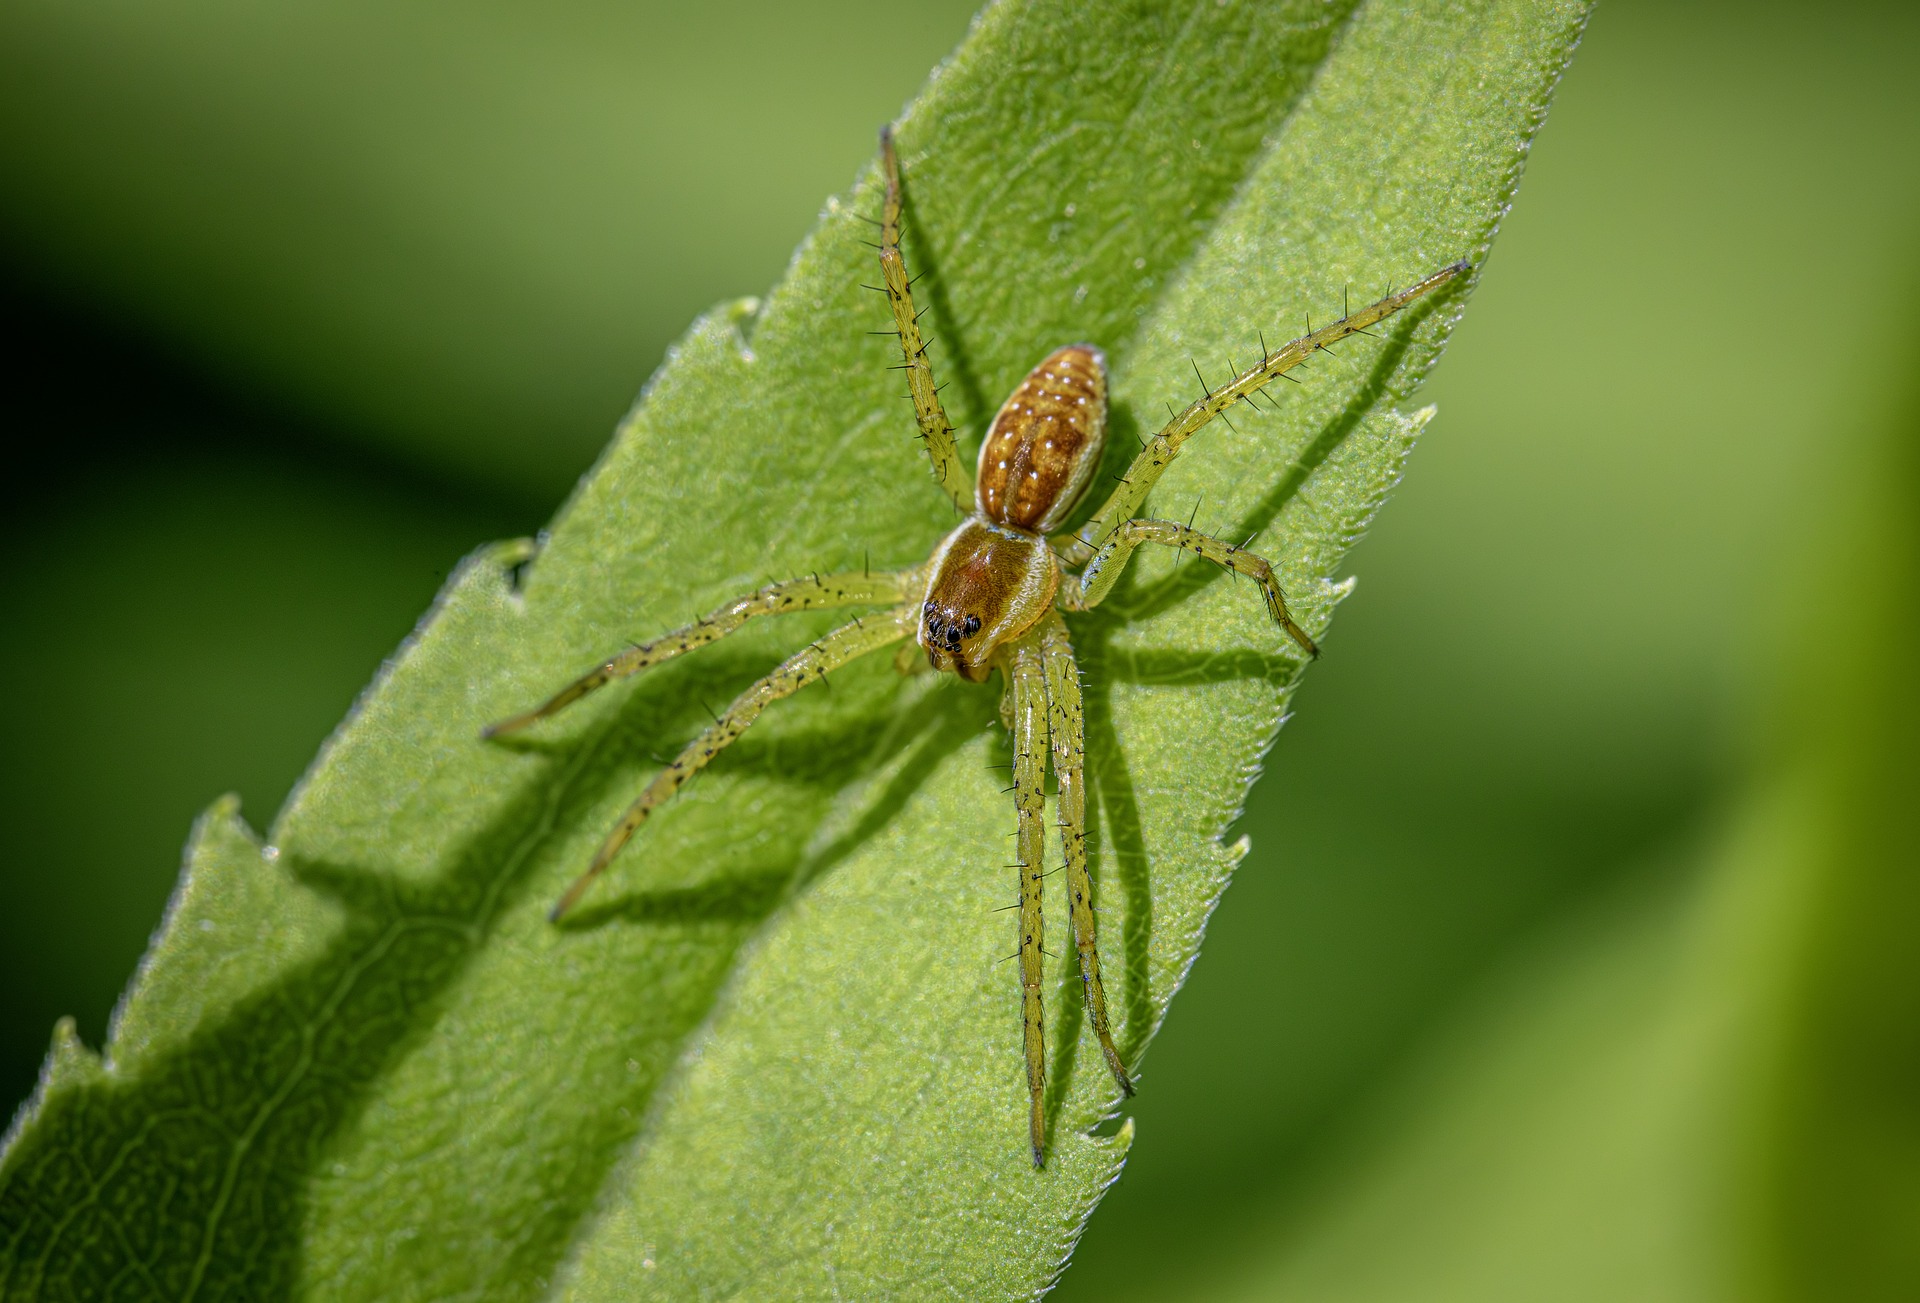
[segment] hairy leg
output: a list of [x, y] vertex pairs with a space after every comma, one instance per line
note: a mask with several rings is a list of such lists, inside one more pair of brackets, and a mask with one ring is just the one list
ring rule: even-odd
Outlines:
[[1057, 803], [1072, 926], [1082, 977], [1088, 1018], [1108, 1065], [1123, 1093], [1131, 1096], [1134, 1087], [1111, 1035], [1096, 940], [1096, 922], [1087, 863], [1085, 796], [1085, 729], [1079, 675], [1064, 621], [1052, 611], [1042, 625], [1041, 640], [1049, 702], [1048, 724], [1058, 791]]
[[1292, 619], [1269, 562], [1262, 557], [1178, 523], [1136, 518], [1125, 522], [1110, 534], [1109, 541], [1086, 563], [1077, 588], [1071, 585], [1062, 587], [1062, 602], [1071, 610], [1088, 610], [1107, 596], [1139, 542], [1153, 542], [1189, 551], [1228, 570], [1253, 578], [1260, 588], [1272, 618], [1309, 654], [1318, 657], [1318, 646]]
[[939, 398], [926, 355], [929, 342], [923, 342], [906, 269], [899, 246], [902, 201], [898, 166], [890, 127], [882, 130], [881, 140], [886, 189], [881, 230], [880, 257], [885, 288], [891, 304], [915, 412], [936, 480], [960, 512], [966, 515], [974, 510], [973, 481], [958, 453], [953, 429]]
[[1045, 1076], [1042, 988], [1042, 891], [1044, 840], [1044, 782], [1047, 747], [1047, 685], [1039, 639], [1030, 633], [1011, 645], [1000, 663], [1008, 681], [1012, 707], [1013, 779], [1017, 813], [1016, 856], [1019, 883], [1020, 960], [1024, 1049], [1030, 1104], [1030, 1142], [1034, 1167], [1042, 1166], [1045, 1140], [1044, 1094]]
[[632, 675], [726, 636], [757, 616], [852, 605], [887, 605], [914, 597], [925, 582], [924, 571], [911, 571], [814, 576], [772, 584], [728, 604], [689, 625], [622, 652], [571, 683], [540, 706], [484, 728], [483, 739], [516, 732], [557, 713], [606, 684]]
[[860, 656], [914, 634], [920, 614], [918, 606], [906, 605], [840, 626], [789, 659], [738, 696], [711, 726], [686, 746], [672, 763], [656, 776], [609, 833], [587, 869], [572, 884], [550, 912], [552, 920], [564, 916], [652, 813], [755, 722], [765, 707]]
[[1234, 403], [1249, 397], [1320, 349], [1366, 329], [1455, 278], [1470, 266], [1464, 261], [1443, 268], [1410, 287], [1390, 295], [1323, 328], [1288, 342], [1221, 388], [1211, 392], [1174, 417], [1137, 456], [1120, 484], [1096, 513], [1073, 534], [1054, 539], [1054, 546], [1068, 566], [1085, 565], [1120, 523], [1133, 517], [1186, 440]]

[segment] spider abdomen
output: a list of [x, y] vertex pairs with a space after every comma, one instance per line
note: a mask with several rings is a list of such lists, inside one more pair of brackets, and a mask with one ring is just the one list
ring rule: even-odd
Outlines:
[[982, 515], [994, 522], [1041, 533], [1059, 529], [1084, 492], [1103, 453], [1107, 405], [1107, 388], [1104, 353], [1090, 344], [1074, 344], [1056, 350], [1031, 371], [999, 410], [983, 443], [977, 468], [976, 505]]

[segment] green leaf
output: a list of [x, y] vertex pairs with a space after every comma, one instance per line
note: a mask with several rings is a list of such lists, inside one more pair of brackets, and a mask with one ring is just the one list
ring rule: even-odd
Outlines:
[[[564, 927], [543, 914], [663, 752], [824, 621], [790, 617], [604, 694], [514, 745], [479, 743], [478, 727], [536, 699], [600, 655], [782, 574], [919, 563], [951, 522], [928, 478], [894, 372], [863, 222], [877, 196], [871, 174], [828, 212], [773, 296], [713, 313], [687, 335], [541, 547], [511, 543], [477, 553], [326, 750], [260, 848], [224, 804], [201, 823], [170, 915], [97, 1060], [65, 1033], [0, 1165], [0, 1285], [9, 1296], [399, 1297], [864, 1296], [942, 1287], [962, 1297], [1032, 1296], [1054, 1277], [1132, 1139], [1097, 1051], [1088, 1053], [1069, 965], [1049, 968], [1051, 1147], [1044, 1172], [1026, 1164], [1018, 1018], [1004, 845], [1012, 820], [994, 691], [863, 662], [775, 710], [645, 831]], [[1208, 377], [1316, 320], [1461, 257], [1482, 260], [1585, 11], [1578, 3], [1089, 8], [1061, 3], [993, 7], [900, 123], [909, 241], [954, 419], [974, 432], [1043, 351], [1074, 338], [1101, 342], [1113, 365], [1117, 457]], [[1252, 593], [1197, 567], [1148, 556], [1102, 610], [1072, 626], [1087, 675], [1096, 880], [1122, 1049], [1136, 1061], [1166, 1012], [1242, 848], [1225, 840], [1300, 669]], [[1163, 481], [1154, 502], [1271, 555], [1307, 628], [1322, 631], [1341, 592], [1335, 567], [1393, 485], [1425, 416], [1400, 411], [1458, 317], [1463, 286], [1315, 365], [1266, 412], [1209, 427]]]

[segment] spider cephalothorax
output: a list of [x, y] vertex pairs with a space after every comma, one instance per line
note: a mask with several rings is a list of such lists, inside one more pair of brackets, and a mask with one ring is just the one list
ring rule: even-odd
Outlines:
[[994, 650], [1024, 634], [1051, 609], [1060, 581], [1059, 567], [1043, 538], [975, 516], [962, 523], [943, 540], [932, 559], [918, 638], [934, 670], [951, 670], [972, 682], [984, 682], [992, 671]]
[[491, 737], [528, 727], [602, 686], [726, 636], [755, 616], [826, 607], [884, 606], [886, 615], [853, 620], [802, 650], [747, 690], [646, 787], [553, 909], [555, 919], [572, 906], [654, 810], [752, 724], [766, 706], [861, 655], [913, 637], [934, 669], [982, 683], [998, 670], [1006, 683], [1003, 714], [1013, 735], [1022, 1002], [1031, 1156], [1036, 1167], [1043, 1161], [1045, 1065], [1042, 996], [1042, 902], [1045, 772], [1051, 752], [1070, 919], [1090, 1025], [1120, 1090], [1132, 1093], [1131, 1078], [1110, 1027], [1100, 967], [1086, 845], [1084, 731], [1078, 671], [1062, 612], [1085, 611], [1103, 600], [1140, 542], [1181, 548], [1256, 582], [1272, 618], [1310, 656], [1319, 650], [1292, 618], [1267, 560], [1178, 523], [1136, 517], [1149, 491], [1188, 438], [1218, 415], [1330, 343], [1358, 333], [1461, 274], [1460, 262], [1264, 355], [1259, 363], [1178, 414], [1144, 447], [1109, 498], [1073, 532], [1057, 536], [1084, 496], [1104, 451], [1108, 397], [1104, 354], [1090, 344], [1069, 344], [1043, 359], [1004, 403], [985, 436], [971, 485], [934, 385], [899, 245], [901, 197], [891, 134], [882, 132], [885, 195], [879, 255], [918, 422], [938, 482], [966, 519], [943, 539], [925, 565], [900, 571], [817, 576], [771, 585], [737, 599], [693, 624], [616, 655], [530, 711], [484, 730]]

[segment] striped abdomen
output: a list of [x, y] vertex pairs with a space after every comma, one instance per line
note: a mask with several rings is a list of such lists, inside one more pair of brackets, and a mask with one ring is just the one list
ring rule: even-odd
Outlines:
[[997, 523], [1042, 533], [1059, 528], [1080, 499], [1102, 457], [1108, 396], [1103, 352], [1088, 344], [1064, 346], [1042, 361], [1010, 396], [997, 415], [982, 446], [977, 471], [976, 506], [986, 518]]

